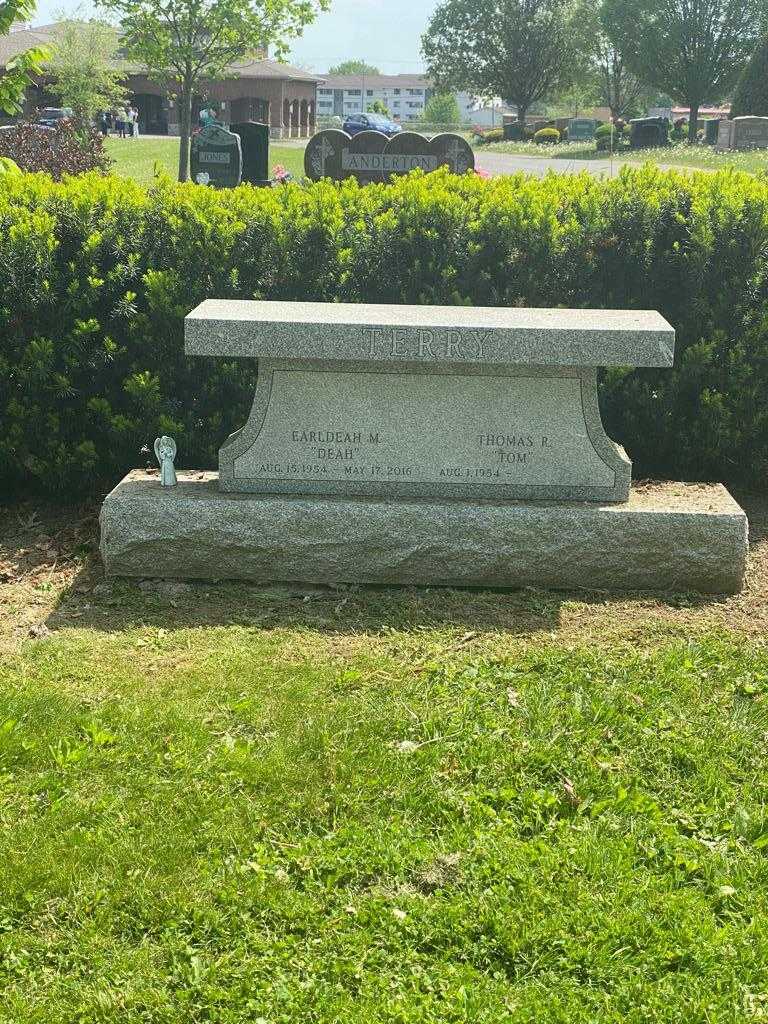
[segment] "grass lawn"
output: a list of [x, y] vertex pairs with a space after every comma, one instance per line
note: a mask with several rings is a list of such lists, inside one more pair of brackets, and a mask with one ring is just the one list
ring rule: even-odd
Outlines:
[[[667, 147], [637, 150], [622, 150], [614, 154], [614, 160], [661, 164], [715, 170], [729, 168], [755, 173], [768, 171], [768, 150], [748, 152], [717, 152], [710, 146], [699, 146], [691, 147], [684, 143], [678, 143]], [[605, 152], [598, 152], [595, 145], [565, 142], [552, 146], [541, 146], [531, 142], [502, 142], [477, 147], [476, 152], [481, 159], [483, 153], [505, 153], [544, 158], [577, 160], [608, 160], [611, 156]]]
[[[151, 184], [157, 170], [170, 176], [175, 180], [178, 168], [179, 139], [174, 137], [166, 138], [144, 138], [123, 140], [116, 138], [106, 139], [106, 150], [114, 162], [112, 170], [115, 174], [134, 179], [142, 184]], [[270, 145], [270, 174], [277, 164], [282, 164], [297, 178], [303, 177], [303, 146], [295, 145]]]
[[752, 501], [753, 554], [749, 589], [733, 598], [506, 593], [104, 582], [94, 553], [94, 510], [32, 513], [28, 507], [0, 510], [0, 1018], [15, 1024], [237, 1022], [343, 1024], [374, 1022], [568, 1022], [731, 1022], [768, 1020], [768, 599], [768, 504]]

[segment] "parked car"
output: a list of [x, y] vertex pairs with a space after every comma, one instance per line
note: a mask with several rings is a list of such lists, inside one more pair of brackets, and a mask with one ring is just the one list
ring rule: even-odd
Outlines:
[[74, 111], [70, 108], [53, 108], [52, 107], [39, 109], [37, 116], [37, 124], [44, 127], [54, 128], [61, 122], [70, 119], [73, 115]]
[[[19, 123], [16, 122], [0, 126], [0, 132], [15, 131], [19, 129]], [[35, 124], [32, 125], [33, 128], [42, 132], [47, 132], [53, 130], [49, 125]]]
[[403, 131], [401, 125], [380, 114], [366, 113], [357, 113], [346, 116], [342, 128], [348, 135], [353, 136], [363, 131], [376, 131], [391, 137]]

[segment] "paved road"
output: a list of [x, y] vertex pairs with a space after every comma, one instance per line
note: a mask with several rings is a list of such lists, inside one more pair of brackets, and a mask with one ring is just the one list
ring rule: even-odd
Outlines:
[[[481, 150], [475, 150], [476, 166], [494, 177], [522, 172], [540, 177], [551, 171], [563, 174], [571, 174], [586, 171], [595, 176], [616, 176], [623, 165], [638, 167], [637, 161], [628, 161], [617, 158], [612, 162], [608, 160], [586, 160], [531, 157], [504, 153], [486, 153]], [[662, 169], [694, 170], [694, 168], [676, 167], [669, 165], [657, 165]]]

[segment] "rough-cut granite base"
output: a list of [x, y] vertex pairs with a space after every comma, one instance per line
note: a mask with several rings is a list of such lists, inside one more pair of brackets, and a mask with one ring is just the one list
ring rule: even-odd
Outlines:
[[722, 486], [676, 483], [634, 487], [627, 504], [463, 502], [222, 493], [215, 473], [180, 473], [178, 487], [162, 488], [156, 475], [134, 470], [106, 497], [101, 515], [101, 551], [107, 573], [118, 576], [296, 582], [513, 587], [528, 585], [560, 589], [739, 591], [744, 581], [748, 525], [744, 512]]

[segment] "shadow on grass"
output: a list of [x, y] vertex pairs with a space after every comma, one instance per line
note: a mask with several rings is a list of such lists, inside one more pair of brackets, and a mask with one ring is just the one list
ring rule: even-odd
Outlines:
[[[740, 601], [740, 615], [747, 613], [742, 596], [659, 593], [613, 594], [592, 591], [556, 592], [531, 589], [504, 591], [474, 589], [317, 586], [309, 584], [258, 584], [105, 579], [93, 537], [93, 551], [63, 591], [45, 623], [49, 629], [88, 628], [111, 633], [144, 627], [174, 630], [204, 626], [242, 625], [263, 628], [296, 628], [331, 633], [377, 632], [388, 629], [413, 631], [418, 629], [461, 628], [475, 632], [505, 632], [519, 634], [552, 633], [563, 627], [564, 611], [577, 603], [588, 610], [625, 615], [631, 625], [633, 609], [645, 608], [661, 617], [680, 608], [702, 611]], [[753, 572], [747, 600], [765, 602], [768, 592], [767, 569], [768, 501], [762, 496], [739, 494], [738, 498], [750, 517], [753, 559], [759, 563], [757, 572]]]

